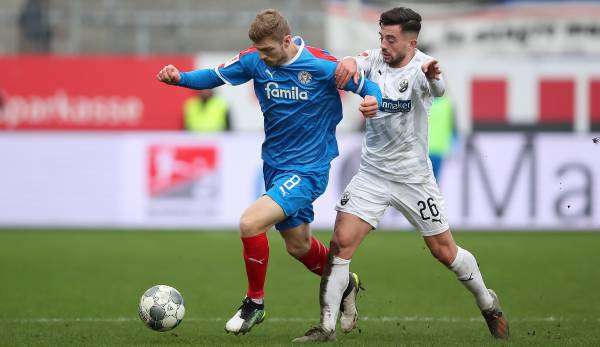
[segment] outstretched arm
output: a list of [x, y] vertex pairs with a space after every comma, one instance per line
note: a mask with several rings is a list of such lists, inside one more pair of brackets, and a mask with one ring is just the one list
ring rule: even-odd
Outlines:
[[202, 69], [189, 72], [185, 72], [181, 73], [181, 79], [178, 85], [188, 88], [195, 89], [211, 89], [225, 84], [221, 78], [219, 78], [214, 69]]
[[441, 70], [437, 60], [430, 60], [422, 65], [422, 70], [427, 80], [428, 85], [432, 95], [435, 97], [439, 97], [444, 95], [445, 91], [445, 84], [443, 79], [441, 75]]
[[256, 55], [248, 54], [253, 52], [250, 48], [235, 56], [227, 62], [213, 69], [203, 69], [187, 72], [180, 72], [177, 68], [172, 65], [165, 66], [157, 75], [158, 80], [167, 84], [180, 86], [193, 89], [211, 89], [220, 86], [224, 84], [235, 85], [243, 84], [252, 78], [252, 72], [245, 66], [254, 66], [257, 58]]
[[172, 65], [166, 65], [157, 75], [157, 79], [162, 82], [171, 85], [175, 85], [193, 89], [211, 89], [224, 84], [222, 80], [213, 69], [202, 69], [189, 72], [180, 72], [177, 68]]

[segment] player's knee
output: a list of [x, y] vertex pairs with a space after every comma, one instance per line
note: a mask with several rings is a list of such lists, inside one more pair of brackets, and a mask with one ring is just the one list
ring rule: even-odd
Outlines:
[[340, 251], [341, 252], [347, 249], [352, 247], [352, 246], [355, 242], [355, 236], [350, 233], [336, 232], [333, 239], [332, 240], [332, 249], [334, 248]]
[[240, 229], [241, 236], [246, 237], [253, 236], [259, 234], [261, 231], [260, 227], [256, 220], [245, 214], [240, 218], [239, 227], [239, 231]]
[[293, 240], [286, 240], [286, 249], [289, 254], [295, 258], [300, 258], [307, 254], [310, 250], [311, 244], [310, 245], [310, 240], [302, 240], [297, 239]]
[[452, 249], [451, 247], [444, 245], [435, 245], [430, 247], [430, 251], [433, 256], [440, 262], [446, 266], [450, 266], [454, 260], [455, 254], [453, 254]]

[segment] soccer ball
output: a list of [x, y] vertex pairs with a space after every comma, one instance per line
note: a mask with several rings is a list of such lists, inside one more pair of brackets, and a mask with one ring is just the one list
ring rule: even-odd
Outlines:
[[139, 316], [146, 326], [154, 330], [164, 332], [172, 329], [178, 326], [181, 322], [185, 313], [184, 301], [182, 295], [174, 288], [164, 285], [157, 285], [148, 289], [141, 297], [139, 307]]

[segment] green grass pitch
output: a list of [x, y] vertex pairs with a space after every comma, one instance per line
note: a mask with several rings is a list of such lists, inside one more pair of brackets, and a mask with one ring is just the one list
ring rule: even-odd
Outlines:
[[[318, 278], [285, 253], [282, 239], [274, 232], [270, 232], [271, 253], [266, 292], [267, 320], [245, 336], [227, 335], [223, 329], [225, 322], [234, 312], [242, 299], [246, 286], [240, 241], [234, 232], [126, 231], [20, 231], [0, 230], [0, 346], [27, 345], [63, 346], [68, 345], [286, 345], [318, 321]], [[525, 345], [529, 346], [600, 345], [600, 233], [456, 233], [457, 241], [476, 255], [488, 286], [497, 291], [510, 321], [512, 337], [508, 343], [494, 341], [490, 336], [472, 298], [452, 274], [432, 258], [417, 234], [376, 232], [367, 238], [350, 266], [361, 276], [367, 289], [359, 299], [360, 329], [348, 335], [338, 334], [338, 345]], [[182, 324], [172, 332], [158, 333], [145, 327], [137, 317], [138, 299], [145, 290], [155, 284], [167, 284], [178, 288], [185, 298], [187, 312]], [[329, 233], [317, 233], [319, 239], [329, 240]]]

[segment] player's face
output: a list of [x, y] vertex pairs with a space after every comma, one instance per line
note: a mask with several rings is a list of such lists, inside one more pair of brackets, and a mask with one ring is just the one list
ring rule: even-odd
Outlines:
[[399, 65], [409, 52], [416, 47], [416, 35], [413, 33], [403, 33], [400, 25], [391, 25], [387, 26], [381, 26], [379, 32], [381, 45], [380, 45], [384, 61], [391, 66]]
[[264, 61], [267, 65], [272, 66], [278, 66], [284, 63], [289, 60], [287, 54], [287, 50], [291, 44], [291, 35], [288, 35], [281, 41], [271, 38], [267, 38], [261, 41], [254, 44], [255, 48], [258, 50], [260, 59]]

